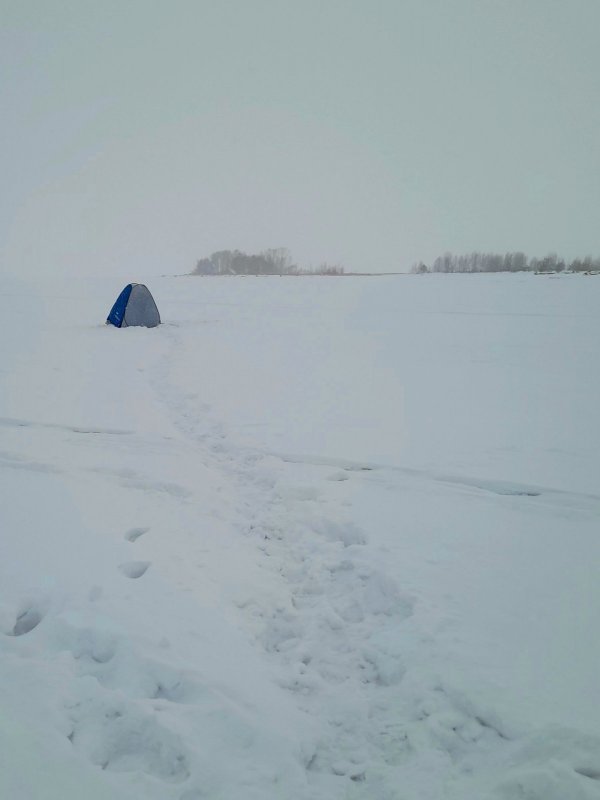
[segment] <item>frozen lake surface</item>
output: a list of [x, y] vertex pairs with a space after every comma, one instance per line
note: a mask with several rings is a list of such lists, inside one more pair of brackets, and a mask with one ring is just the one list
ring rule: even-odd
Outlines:
[[165, 323], [156, 329], [115, 329], [102, 324], [122, 285], [110, 279], [0, 283], [0, 796], [26, 799], [273, 800], [567, 800], [600, 798], [600, 641], [600, 414], [600, 276], [523, 274], [308, 278], [126, 277], [148, 283]]

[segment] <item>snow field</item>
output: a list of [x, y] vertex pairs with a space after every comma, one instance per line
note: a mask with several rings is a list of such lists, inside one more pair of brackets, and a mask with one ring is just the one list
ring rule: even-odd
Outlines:
[[[600, 734], [597, 724], [599, 511], [590, 471], [598, 463], [598, 424], [588, 399], [600, 327], [592, 315], [594, 284], [507, 276], [477, 282], [479, 276], [387, 279], [148, 279], [166, 324], [155, 330], [113, 330], [100, 324], [119, 288], [102, 281], [37, 287], [32, 298], [21, 286], [6, 286], [3, 389], [0, 409], [2, 520], [0, 627], [1, 795], [43, 800], [81, 796], [186, 800], [244, 798], [411, 800], [418, 798], [523, 798], [545, 800], [600, 798]], [[568, 376], [562, 395], [548, 394], [536, 418], [505, 391], [507, 378], [519, 374], [523, 395]], [[553, 358], [538, 360], [546, 330], [552, 330]], [[562, 416], [571, 402], [577, 419]]]

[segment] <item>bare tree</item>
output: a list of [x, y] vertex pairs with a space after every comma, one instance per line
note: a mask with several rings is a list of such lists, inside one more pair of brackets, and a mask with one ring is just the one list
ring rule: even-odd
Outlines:
[[285, 248], [274, 248], [263, 251], [259, 254], [247, 254], [238, 250], [224, 250], [213, 253], [210, 257], [199, 260], [192, 274], [209, 275], [292, 275], [308, 274], [339, 275], [344, 274], [344, 268], [339, 265], [332, 266], [327, 264], [323, 264], [315, 270], [302, 270], [293, 264], [290, 252]]

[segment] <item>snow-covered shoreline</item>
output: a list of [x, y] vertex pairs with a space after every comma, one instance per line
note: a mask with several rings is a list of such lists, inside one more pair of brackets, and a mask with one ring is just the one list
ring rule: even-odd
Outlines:
[[429, 798], [600, 798], [598, 592], [600, 435], [597, 408], [600, 286], [574, 275], [552, 280], [523, 276], [448, 276], [301, 281], [175, 278], [147, 278], [165, 324], [156, 329], [113, 330], [102, 323], [121, 286], [108, 279], [4, 286], [0, 420], [1, 521], [0, 598], [0, 796], [45, 800], [80, 796], [187, 800], [243, 798], [406, 800]]

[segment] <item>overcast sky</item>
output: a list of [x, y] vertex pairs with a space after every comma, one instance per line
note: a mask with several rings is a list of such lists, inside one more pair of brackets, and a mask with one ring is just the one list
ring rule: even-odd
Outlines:
[[354, 271], [405, 271], [418, 259], [429, 261], [442, 252], [523, 250], [532, 256], [554, 251], [565, 256], [600, 254], [600, 0], [120, 0], [26, 0], [0, 0], [1, 139], [0, 248], [3, 269], [14, 272], [143, 274], [188, 272], [199, 258], [219, 249], [259, 250], [287, 246], [300, 266], [339, 263]]

